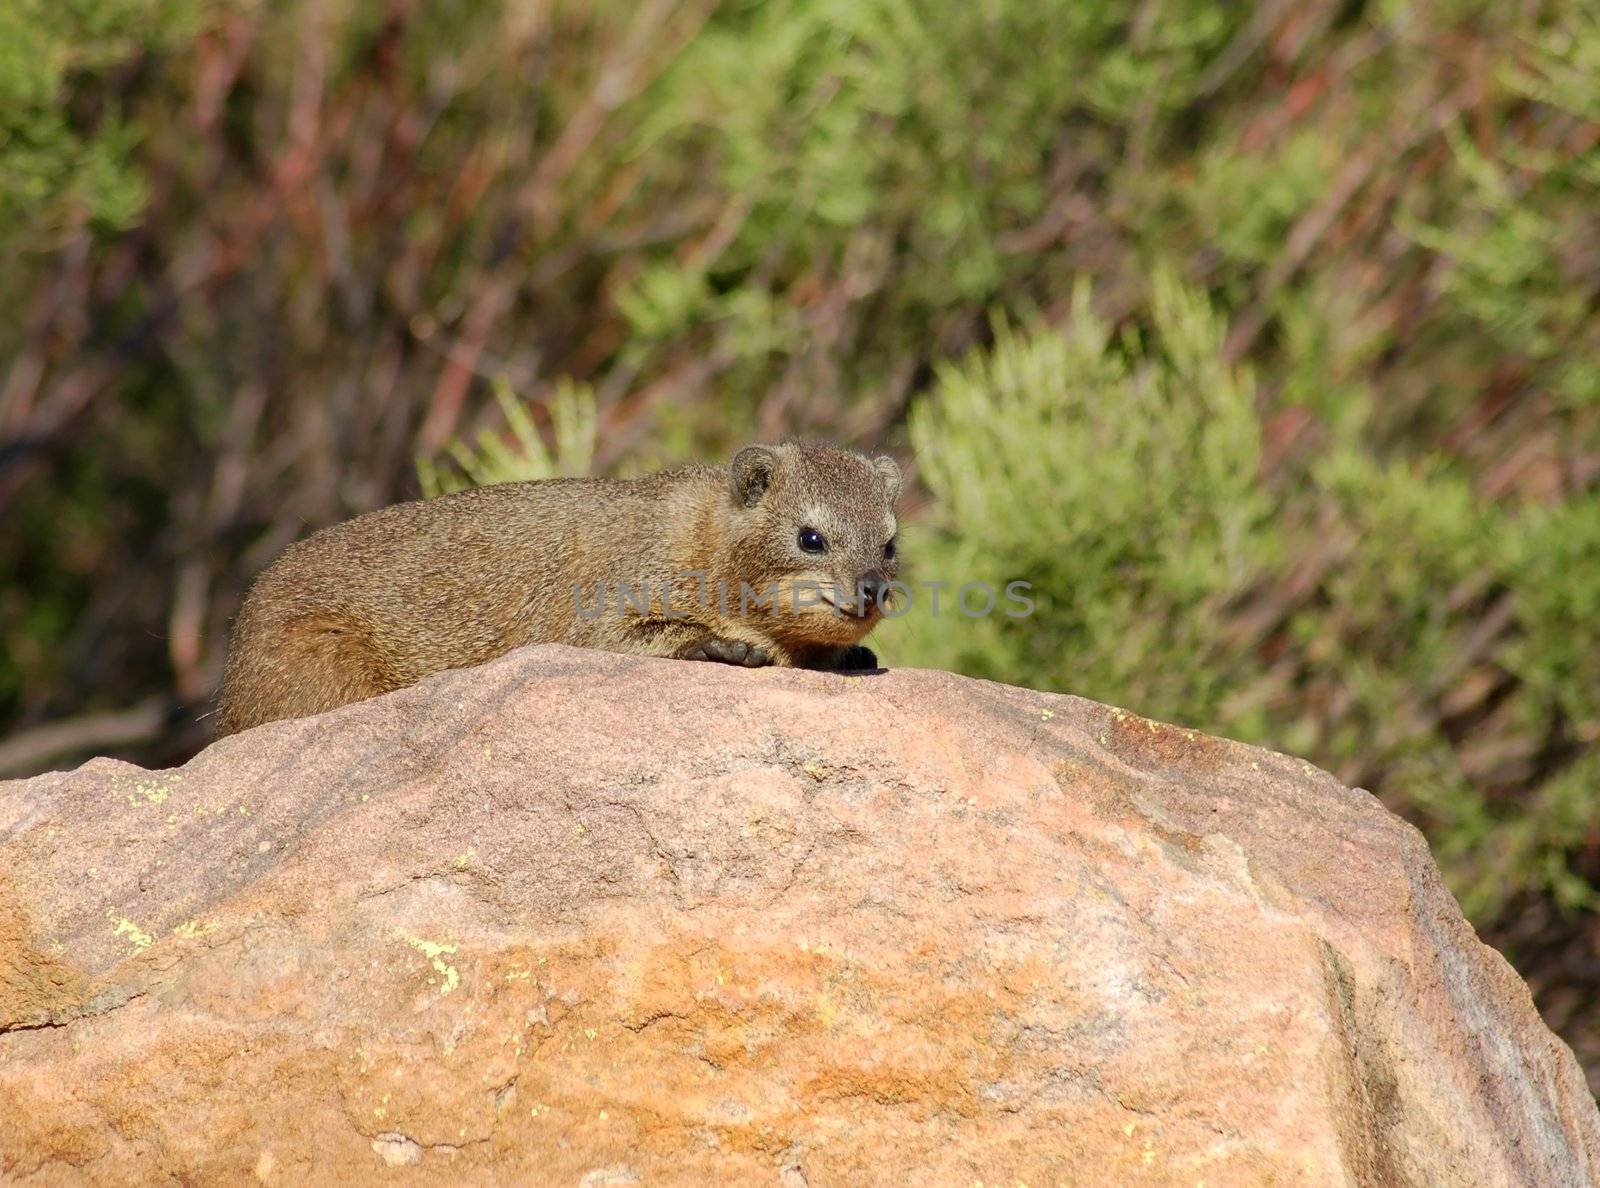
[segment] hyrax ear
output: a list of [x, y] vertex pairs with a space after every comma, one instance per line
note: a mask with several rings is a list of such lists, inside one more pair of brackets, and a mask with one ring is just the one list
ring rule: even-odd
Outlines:
[[901, 472], [896, 462], [891, 456], [884, 455], [873, 458], [873, 466], [883, 480], [888, 493], [888, 500], [891, 505], [897, 500], [901, 487]]
[[743, 448], [734, 457], [730, 465], [731, 493], [735, 503], [746, 508], [756, 506], [770, 485], [779, 464], [779, 457], [776, 451], [768, 447], [756, 445]]

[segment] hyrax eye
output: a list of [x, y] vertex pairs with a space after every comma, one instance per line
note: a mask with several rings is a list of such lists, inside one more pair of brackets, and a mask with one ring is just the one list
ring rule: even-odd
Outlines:
[[883, 554], [886, 560], [890, 560], [894, 559], [897, 549], [897, 537], [891, 537], [884, 546], [883, 550]]
[[827, 543], [824, 537], [814, 529], [809, 527], [802, 527], [798, 534], [798, 545], [801, 550], [808, 553], [819, 554], [827, 551]]

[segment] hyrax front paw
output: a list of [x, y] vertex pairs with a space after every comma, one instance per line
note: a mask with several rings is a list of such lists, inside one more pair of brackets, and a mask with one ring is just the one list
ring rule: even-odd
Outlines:
[[772, 655], [761, 646], [735, 640], [726, 640], [713, 637], [694, 643], [680, 653], [680, 658], [718, 662], [754, 668], [772, 665]]
[[866, 646], [857, 644], [842, 648], [835, 659], [835, 668], [842, 671], [855, 670], [873, 670], [879, 667], [878, 660], [874, 652]]

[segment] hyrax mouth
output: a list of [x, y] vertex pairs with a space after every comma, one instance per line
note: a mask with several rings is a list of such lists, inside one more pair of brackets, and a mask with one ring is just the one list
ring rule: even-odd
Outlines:
[[854, 617], [862, 617], [860, 604], [856, 603], [841, 601], [836, 590], [824, 588], [819, 591], [821, 600], [839, 612]]
[[874, 619], [880, 615], [882, 607], [876, 598], [869, 598], [859, 591], [853, 600], [844, 600], [841, 596], [843, 592], [838, 586], [825, 587], [820, 590], [821, 599], [838, 613], [851, 618], [863, 620]]

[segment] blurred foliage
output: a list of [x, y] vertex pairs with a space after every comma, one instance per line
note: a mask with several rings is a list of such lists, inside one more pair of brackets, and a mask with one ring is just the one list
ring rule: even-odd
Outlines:
[[129, 157], [137, 141], [136, 131], [118, 117], [114, 83], [106, 77], [139, 53], [150, 54], [176, 39], [193, 7], [179, 0], [84, 0], [65, 4], [50, 0], [13, 0], [0, 9], [0, 235], [8, 246], [36, 252], [67, 226], [87, 220], [115, 230], [129, 227], [141, 212], [146, 193]]
[[1117, 333], [1090, 309], [1088, 287], [1079, 286], [1067, 331], [1020, 334], [1001, 325], [994, 348], [960, 364], [941, 365], [935, 391], [912, 411], [910, 430], [919, 470], [939, 512], [937, 532], [911, 530], [906, 550], [918, 572], [933, 580], [982, 581], [998, 590], [1015, 578], [1033, 583], [1039, 605], [1029, 618], [990, 616], [971, 622], [912, 610], [887, 633], [889, 656], [1035, 686], [1117, 693], [1116, 701], [1185, 721], [1221, 723], [1220, 700], [1241, 674], [1220, 645], [1222, 606], [1261, 572], [1278, 551], [1269, 502], [1258, 485], [1259, 433], [1251, 378], [1219, 361], [1223, 328], [1203, 299], [1160, 272], [1153, 285], [1152, 334]]
[[490, 385], [505, 421], [504, 431], [481, 430], [475, 446], [459, 441], [448, 446], [449, 464], [425, 457], [418, 460], [418, 475], [424, 499], [473, 486], [507, 482], [528, 482], [560, 477], [581, 477], [590, 473], [598, 428], [596, 404], [592, 390], [566, 382], [559, 383], [549, 409], [555, 442], [554, 447], [547, 447], [532, 416], [503, 379]]
[[1507, 950], [1600, 1086], [1600, 102], [1600, 10], [1589, 0], [1338, 0], [1081, 4], [1058, 0], [484, 0], [480, 3], [330, 0], [18, 0], [0, 11], [0, 293], [20, 315], [0, 322], [0, 733], [163, 697], [183, 718], [131, 754], [172, 761], [198, 745], [230, 618], [252, 573], [306, 530], [394, 500], [512, 476], [635, 471], [794, 432], [899, 448], [912, 478], [903, 516], [916, 578], [1033, 582], [1039, 605], [1028, 619], [908, 616], [883, 630], [887, 658], [1075, 692], [1304, 755], [1375, 792], [1423, 828], [1477, 926]]

